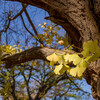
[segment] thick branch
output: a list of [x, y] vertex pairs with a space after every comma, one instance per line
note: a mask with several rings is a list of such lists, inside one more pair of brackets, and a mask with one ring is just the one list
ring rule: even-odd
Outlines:
[[[45, 47], [41, 48], [43, 47], [33, 47], [33, 48], [26, 50], [20, 53], [14, 54], [16, 55], [9, 56], [3, 59], [2, 61], [5, 61], [6, 67], [8, 67], [8, 68], [12, 66], [10, 65], [15, 65], [29, 61], [33, 60], [38, 59], [46, 60], [47, 61], [46, 57], [50, 55], [56, 51], [58, 49], [56, 49]], [[66, 52], [71, 53], [75, 53], [73, 51], [65, 50], [67, 51], [59, 50], [57, 51], [60, 53]]]

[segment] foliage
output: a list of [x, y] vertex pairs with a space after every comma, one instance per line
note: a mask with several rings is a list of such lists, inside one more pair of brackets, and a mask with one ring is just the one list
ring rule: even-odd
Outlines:
[[[77, 90], [77, 87], [74, 87], [74, 84], [71, 84], [70, 80], [64, 81], [62, 80], [61, 84], [59, 81], [59, 83], [55, 83], [56, 79], [57, 79], [53, 72], [52, 73], [52, 69], [51, 71], [49, 65], [47, 62], [44, 62], [42, 65], [41, 61], [35, 62], [37, 61], [31, 61], [29, 64], [29, 62], [21, 64], [20, 66], [14, 66], [13, 68], [9, 69], [5, 69], [4, 66], [3, 62], [1, 63], [2, 67], [0, 67], [0, 81], [1, 79], [0, 85], [1, 87], [0, 92], [2, 96], [4, 96], [5, 99], [7, 99], [7, 97], [12, 97], [13, 88], [15, 93], [17, 97], [17, 98], [21, 99], [26, 98], [26, 100], [28, 99], [28, 94], [27, 94], [24, 89], [28, 89], [25, 87], [27, 87], [27, 83], [32, 85], [30, 92], [30, 94], [32, 90], [33, 93], [39, 89], [37, 88], [44, 86], [46, 84], [48, 85], [44, 87], [47, 88], [45, 87], [50, 86], [54, 87], [50, 90], [49, 89], [49, 94], [45, 95], [47, 94], [44, 93], [45, 96], [43, 97], [52, 98], [57, 95], [61, 95], [62, 93], [66, 96], [72, 97], [76, 98], [78, 96], [72, 94], [73, 92], [74, 91]], [[21, 51], [19, 47], [20, 47], [19, 45], [17, 46], [3, 45], [5, 46], [1, 46], [1, 50], [10, 54], [11, 55], [17, 53]], [[32, 69], [32, 73], [31, 70], [29, 69], [33, 68], [33, 65], [34, 66], [38, 68], [34, 73], [34, 70]], [[21, 78], [21, 81], [18, 81], [17, 78], [18, 77], [24, 77], [23, 81], [23, 83]], [[32, 81], [33, 78], [35, 81], [35, 83], [36, 84], [31, 83], [31, 81], [34, 82], [34, 81]], [[72, 86], [73, 88], [67, 90], [67, 87], [71, 87]], [[31, 76], [31, 80], [30, 79], [29, 83], [28, 80], [30, 76]], [[69, 90], [70, 92], [68, 93], [69, 92], [65, 92]], [[28, 74], [29, 73], [31, 72], [31, 74], [32, 75]], [[52, 93], [54, 91], [57, 93]], [[52, 56], [56, 56], [58, 55], [54, 55]], [[16, 84], [15, 86], [14, 88], [14, 84]], [[36, 85], [35, 87], [34, 89], [34, 85]], [[73, 90], [72, 93], [71, 90], [72, 90]], [[75, 80], [74, 78], [73, 81]], [[21, 95], [22, 97], [19, 96]], [[53, 81], [54, 79], [55, 81]], [[39, 80], [39, 84], [38, 82]], [[65, 88], [66, 86], [66, 90]], [[25, 96], [25, 92], [26, 94]], [[51, 96], [50, 94], [51, 92]], [[56, 63], [56, 60], [55, 61]], [[32, 66], [29, 66], [30, 65]], [[63, 98], [63, 95], [62, 96]]]
[[[51, 67], [55, 65], [54, 64], [58, 62], [59, 64], [60, 65], [56, 65], [54, 70], [55, 74], [58, 74], [59, 75], [65, 72], [65, 71], [71, 75], [75, 77], [81, 78], [83, 73], [87, 67], [88, 67], [90, 63], [97, 60], [100, 56], [100, 49], [98, 45], [97, 40], [95, 40], [93, 41], [84, 42], [83, 45], [83, 50], [80, 54], [74, 53], [76, 54], [68, 54], [70, 53], [64, 54], [66, 53], [62, 54], [59, 54], [57, 51], [51, 55], [46, 58], [50, 61], [50, 63]], [[77, 67], [73, 67], [75, 68], [69, 66], [69, 65], [71, 62]]]
[[16, 45], [12, 46], [8, 45], [4, 45], [0, 46], [0, 48], [0, 64], [4, 63], [1, 61], [2, 58], [3, 60], [3, 57], [7, 56], [5, 55], [10, 55], [21, 52], [22, 50], [23, 49], [19, 49], [20, 45]]
[[[42, 42], [43, 40], [44, 45], [47, 46], [51, 47], [58, 42], [60, 42], [57, 44], [61, 45], [62, 43], [65, 47], [68, 46], [69, 42], [68, 44], [67, 37], [65, 37], [60, 34], [57, 33], [60, 31], [60, 27], [51, 22], [49, 26], [45, 21], [43, 24], [39, 24], [39, 27], [40, 25], [43, 30], [43, 33], [38, 34], [37, 36]], [[36, 36], [32, 37], [35, 38], [36, 38]], [[62, 39], [63, 41], [61, 41]], [[63, 43], [64, 42], [64, 45]]]

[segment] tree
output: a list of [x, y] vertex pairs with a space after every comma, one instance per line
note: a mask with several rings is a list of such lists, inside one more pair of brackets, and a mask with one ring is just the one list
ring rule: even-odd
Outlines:
[[[21, 0], [19, 2], [25, 3], [28, 4], [35, 6], [36, 6], [45, 10], [49, 13], [49, 16], [44, 19], [50, 20], [57, 24], [62, 26], [66, 31], [68, 35], [70, 42], [70, 44], [74, 44], [74, 46], [81, 48], [82, 45], [84, 41], [95, 40], [97, 40], [100, 47], [100, 26], [99, 28], [100, 20], [100, 0], [86, 0], [88, 1], [80, 0], [74, 0], [76, 1], [70, 0], [71, 1], [63, 0], [64, 1], [59, 0], [53, 1], [55, 0], [29, 0], [31, 1], [23, 0], [25, 1]], [[6, 61], [7, 66], [12, 64], [15, 65], [19, 63], [28, 61], [33, 59], [41, 59], [46, 60], [46, 57], [54, 52], [54, 49], [46, 48], [47, 47], [42, 48], [38, 47], [40, 48], [33, 48], [23, 52], [19, 54], [14, 55], [4, 59], [5, 63]], [[99, 100], [100, 96], [99, 90], [98, 92], [97, 89], [97, 84], [100, 79], [99, 72], [100, 74], [100, 59], [98, 59], [98, 60], [92, 63], [91, 64], [86, 70], [84, 73], [84, 76], [88, 84], [90, 84], [92, 87], [92, 93], [93, 97]], [[33, 58], [28, 57], [32, 54], [30, 53], [31, 51], [34, 56]], [[21, 54], [22, 58], [18, 61], [18, 59], [20, 56]], [[76, 49], [75, 50], [75, 51], [80, 52], [80, 50]], [[9, 0], [12, 1], [17, 1], [19, 0]], [[38, 54], [40, 55], [42, 56], [38, 56]], [[29, 55], [29, 56], [25, 56], [25, 55]], [[14, 58], [14, 62], [13, 60]], [[24, 57], [26, 58], [23, 58]]]
[[[62, 34], [57, 34], [58, 31], [59, 33], [60, 28], [61, 27], [59, 27], [53, 23], [49, 23], [51, 24], [49, 26], [46, 22], [41, 25], [42, 28], [43, 26], [43, 33], [36, 33], [30, 32], [26, 24], [27, 23], [24, 18], [23, 14], [20, 13], [25, 12], [27, 18], [32, 27], [35, 32], [38, 30], [34, 29], [34, 25], [32, 21], [31, 22], [32, 17], [32, 15], [30, 19], [29, 14], [27, 14], [30, 12], [29, 9], [33, 9], [36, 8], [31, 6], [31, 7], [26, 5], [27, 8], [23, 9], [23, 7], [19, 12], [15, 10], [14, 7], [18, 9], [21, 5], [20, 3], [10, 3], [4, 2], [4, 8], [3, 12], [0, 12], [1, 17], [0, 18], [1, 19], [0, 23], [3, 28], [0, 31], [1, 36], [0, 55], [0, 81], [1, 79], [0, 86], [0, 92], [4, 99], [15, 99], [13, 100], [19, 99], [17, 100], [27, 99], [31, 100], [32, 99], [39, 99], [44, 98], [44, 99], [48, 98], [55, 99], [60, 99], [64, 98], [66, 99], [71, 97], [79, 99], [82, 94], [82, 98], [84, 96], [84, 92], [86, 95], [91, 94], [86, 92], [81, 89], [77, 82], [77, 79], [75, 79], [65, 73], [61, 75], [57, 76], [54, 73], [50, 68], [50, 67], [47, 62], [39, 60], [25, 63], [16, 65], [11, 68], [6, 69], [5, 66], [5, 65], [1, 60], [9, 55], [11, 55], [22, 51], [22, 49], [25, 50], [25, 46], [21, 49], [20, 50], [22, 44], [23, 43], [23, 45], [28, 46], [28, 44], [30, 45], [32, 41], [32, 46], [37, 47], [37, 45], [40, 45], [41, 41], [38, 41], [41, 40], [42, 40], [43, 44], [40, 46], [47, 45], [57, 48], [61, 48], [63, 47], [59, 45], [59, 47], [56, 44], [57, 41], [61, 42], [60, 40], [62, 39], [67, 41], [66, 39], [66, 37], [62, 36], [58, 36]], [[19, 27], [19, 21], [22, 22], [22, 24], [17, 30], [17, 24]], [[12, 22], [15, 22], [16, 18], [17, 20], [17, 22], [13, 24]], [[29, 42], [30, 37], [32, 38], [31, 42]], [[11, 46], [12, 42], [15, 45]], [[25, 40], [24, 44], [22, 41]], [[12, 38], [12, 33], [14, 34]], [[68, 45], [68, 44], [66, 41], [66, 45]], [[76, 91], [77, 89], [78, 93], [78, 95]], [[2, 3], [3, 5], [3, 2], [0, 3], [0, 5]], [[15, 41], [14, 38], [14, 37], [16, 37]], [[55, 39], [53, 39], [55, 36], [56, 40]], [[16, 4], [18, 4], [17, 7], [16, 6]], [[8, 7], [10, 8], [8, 11]], [[21, 20], [18, 21], [18, 18], [19, 19]], [[18, 33], [19, 38], [17, 36]], [[19, 39], [20, 37], [21, 39], [20, 41]], [[1, 11], [3, 8], [2, 4], [2, 8]], [[2, 23], [3, 21], [4, 25]], [[27, 35], [30, 34], [30, 36]], [[25, 33], [28, 32], [27, 34]], [[20, 36], [22, 35], [23, 37]], [[21, 44], [21, 45], [17, 45], [20, 44]], [[7, 10], [6, 8], [7, 6]]]

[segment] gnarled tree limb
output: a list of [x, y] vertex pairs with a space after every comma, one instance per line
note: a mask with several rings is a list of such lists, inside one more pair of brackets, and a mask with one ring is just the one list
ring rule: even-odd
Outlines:
[[75, 53], [75, 52], [67, 50], [60, 50], [46, 47], [33, 47], [33, 48], [26, 50], [20, 53], [15, 54], [11, 56], [8, 56], [5, 58], [1, 60], [4, 61], [6, 65], [7, 68], [8, 66], [8, 68], [12, 66], [12, 65], [16, 65], [22, 63], [33, 60], [38, 59], [46, 60], [47, 61], [46, 57], [50, 55], [56, 51], [60, 53], [64, 53], [64, 52], [73, 54], [71, 53]]

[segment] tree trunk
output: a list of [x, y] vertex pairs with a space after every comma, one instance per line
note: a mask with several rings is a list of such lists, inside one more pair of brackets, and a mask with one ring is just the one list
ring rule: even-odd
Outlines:
[[[18, 1], [24, 3], [30, 4], [34, 6], [36, 6], [45, 10], [49, 13], [49, 16], [45, 18], [49, 20], [50, 20], [57, 24], [61, 25], [66, 31], [68, 35], [71, 40], [71, 44], [74, 44], [76, 46], [81, 47], [81, 46], [84, 41], [95, 40], [95, 39], [98, 40], [99, 47], [100, 45], [100, 26], [99, 28], [100, 20], [100, 0], [66, 0], [9, 0], [12, 1]], [[86, 79], [87, 83], [91, 85], [92, 87], [92, 93], [94, 98], [98, 99], [100, 97], [100, 93], [97, 88], [97, 83], [99, 83], [100, 77], [99, 78], [100, 68], [100, 59], [98, 59], [98, 61], [93, 62], [87, 69], [84, 74], [84, 78]]]

